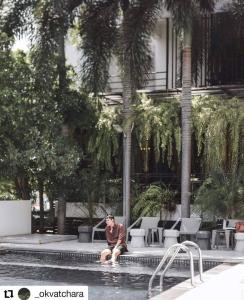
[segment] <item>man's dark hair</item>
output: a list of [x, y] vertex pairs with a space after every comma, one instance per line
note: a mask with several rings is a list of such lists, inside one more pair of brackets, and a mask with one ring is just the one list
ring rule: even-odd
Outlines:
[[106, 217], [106, 219], [109, 219], [114, 220], [114, 216], [112, 214], [108, 214]]

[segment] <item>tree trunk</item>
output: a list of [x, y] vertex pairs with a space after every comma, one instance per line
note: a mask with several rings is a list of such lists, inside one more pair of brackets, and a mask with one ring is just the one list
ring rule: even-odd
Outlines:
[[130, 192], [131, 170], [131, 152], [132, 130], [132, 121], [131, 123], [132, 112], [130, 103], [131, 101], [131, 96], [130, 83], [125, 80], [123, 82], [123, 110], [124, 122], [123, 135], [124, 133], [123, 142], [123, 215], [125, 218], [125, 226], [128, 227], [130, 223]]
[[50, 209], [49, 216], [51, 225], [52, 223], [53, 233], [55, 233], [55, 215], [54, 202], [52, 196], [48, 195], [48, 197], [50, 205]]
[[96, 195], [96, 193], [93, 189], [90, 194], [90, 198], [86, 200], [88, 201], [87, 203], [88, 213], [89, 225], [92, 226], [93, 226], [93, 222], [94, 210], [94, 206]]
[[240, 176], [240, 172], [244, 172], [241, 170], [244, 170], [244, 151], [243, 153], [244, 145], [244, 124], [242, 123], [239, 130], [239, 142], [240, 140], [238, 147], [238, 152], [237, 169], [237, 174], [239, 174]]
[[39, 180], [38, 184], [39, 198], [40, 214], [39, 231], [40, 234], [44, 233], [44, 202], [43, 195], [44, 191], [43, 184], [42, 180]]
[[186, 29], [184, 33], [183, 54], [183, 77], [182, 88], [181, 111], [182, 133], [182, 155], [181, 186], [181, 217], [190, 217], [190, 187], [191, 165], [191, 31]]
[[59, 0], [55, 0], [55, 9], [59, 18], [59, 27], [57, 31], [56, 41], [57, 43], [57, 66], [59, 78], [59, 92], [62, 98], [63, 94], [63, 93], [66, 89], [67, 85], [66, 74], [66, 68], [65, 64], [66, 60], [65, 51], [65, 39], [66, 33], [64, 15], [63, 3]]
[[66, 208], [66, 202], [64, 198], [63, 197], [59, 197], [58, 202], [58, 214], [57, 218], [59, 219], [57, 220], [58, 226], [58, 234], [65, 234], [65, 224]]
[[[132, 114], [133, 114], [131, 105], [134, 88], [132, 85], [131, 74], [131, 67], [127, 55], [128, 46], [127, 42], [126, 29], [124, 29], [123, 32], [123, 46], [122, 44], [123, 50], [122, 73], [123, 100], [123, 215], [125, 218], [125, 225], [127, 229], [130, 224], [130, 203], [131, 185], [130, 187], [131, 179], [131, 155], [132, 133]], [[124, 3], [125, 5], [121, 8], [125, 14], [128, 7], [129, 2]], [[124, 20], [123, 27], [126, 25]]]
[[[59, 86], [58, 93], [60, 104], [65, 100], [65, 94], [67, 87], [67, 79], [66, 68], [65, 61], [66, 63], [65, 48], [65, 39], [66, 33], [65, 22], [64, 11], [63, 6], [64, 2], [59, 0], [55, 0], [54, 5], [55, 3], [55, 9], [59, 19], [59, 27], [57, 31], [56, 41], [57, 43], [57, 65]], [[65, 234], [65, 226], [66, 206], [66, 202], [62, 195], [59, 195], [58, 208], [58, 234]], [[66, 131], [62, 128], [61, 134]]]
[[[127, 228], [130, 224], [130, 204], [131, 184], [130, 186], [131, 180], [131, 155], [132, 133], [132, 110], [131, 106], [132, 100], [132, 91], [130, 71], [130, 66], [126, 63], [126, 59], [124, 59], [124, 63], [123, 70], [124, 70], [122, 79], [123, 89], [123, 148], [123, 215], [125, 218], [125, 225]], [[124, 53], [126, 53], [126, 49], [124, 49]]]
[[20, 174], [15, 178], [15, 187], [16, 193], [18, 198], [24, 200], [30, 200], [30, 189], [28, 180], [27, 176]]

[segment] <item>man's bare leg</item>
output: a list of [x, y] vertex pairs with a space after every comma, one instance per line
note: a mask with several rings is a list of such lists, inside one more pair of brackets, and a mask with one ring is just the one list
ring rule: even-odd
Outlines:
[[117, 257], [121, 254], [120, 250], [119, 250], [115, 248], [112, 253], [112, 255], [111, 262], [114, 263], [117, 261]]
[[106, 249], [102, 251], [101, 254], [100, 258], [100, 262], [104, 263], [106, 261], [107, 257], [107, 256], [111, 255], [111, 250], [110, 249]]

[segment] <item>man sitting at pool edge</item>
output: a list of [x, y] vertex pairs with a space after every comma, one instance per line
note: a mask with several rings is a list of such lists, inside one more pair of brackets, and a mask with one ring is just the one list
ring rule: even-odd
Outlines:
[[112, 263], [116, 262], [118, 256], [128, 251], [127, 246], [125, 242], [125, 229], [123, 225], [124, 224], [117, 224], [115, 220], [113, 215], [109, 214], [106, 218], [106, 225], [105, 232], [108, 245], [108, 248], [107, 248], [101, 252], [101, 255], [100, 260], [102, 263], [106, 262], [107, 258], [112, 255], [111, 261]]

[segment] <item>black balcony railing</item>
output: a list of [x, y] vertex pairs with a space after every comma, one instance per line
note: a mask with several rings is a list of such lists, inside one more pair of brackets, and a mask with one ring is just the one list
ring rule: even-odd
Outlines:
[[[149, 77], [146, 85], [141, 87], [138, 87], [138, 91], [139, 90], [143, 89], [153, 91], [166, 90], [167, 88], [167, 82], [168, 78], [167, 73], [166, 71], [160, 71], [158, 72], [153, 72], [149, 73]], [[119, 75], [111, 75], [109, 79], [107, 90], [109, 92], [115, 93], [119, 93], [122, 92], [122, 81]]]
[[[192, 82], [194, 87], [203, 87], [244, 84], [244, 22], [239, 22], [230, 13], [218, 13], [202, 17], [202, 31], [193, 30], [192, 59], [192, 76], [193, 74]], [[179, 39], [171, 27], [169, 20], [167, 18], [166, 27], [166, 38], [161, 42], [165, 44], [166, 51], [162, 55], [164, 58], [164, 66], [160, 66], [156, 60], [154, 63], [160, 69], [149, 74], [147, 85], [137, 88], [152, 91], [163, 91], [181, 86], [182, 78], [182, 50], [180, 46]], [[110, 76], [107, 88], [107, 92], [114, 93], [122, 93], [122, 82], [119, 75]], [[202, 49], [199, 49], [199, 42]], [[201, 33], [201, 39], [198, 38]], [[194, 28], [198, 28], [196, 25]]]

